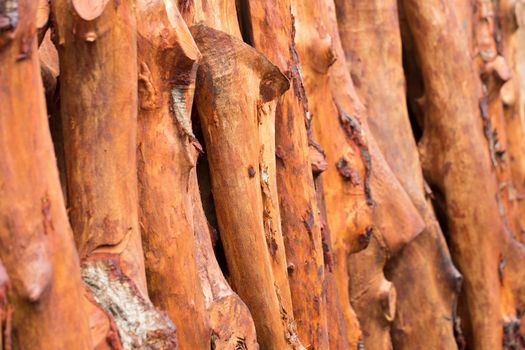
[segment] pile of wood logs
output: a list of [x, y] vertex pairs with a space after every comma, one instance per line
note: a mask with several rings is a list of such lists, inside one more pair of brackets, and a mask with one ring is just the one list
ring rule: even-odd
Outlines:
[[525, 350], [525, 0], [0, 0], [0, 349], [43, 350], [219, 349], [235, 350], [436, 349]]

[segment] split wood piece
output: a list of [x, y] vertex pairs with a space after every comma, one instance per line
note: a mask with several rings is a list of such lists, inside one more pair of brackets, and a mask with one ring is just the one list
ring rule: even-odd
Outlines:
[[[418, 156], [417, 146], [413, 137], [406, 104], [397, 2], [390, 0], [362, 1], [356, 0], [348, 1], [336, 0], [337, 15], [342, 42], [358, 94], [367, 107], [369, 126], [387, 162], [425, 221], [425, 230], [402, 250], [400, 254], [389, 262], [387, 275], [397, 289], [397, 314], [393, 322], [391, 333], [394, 348], [419, 349], [426, 347], [452, 349], [457, 347], [453, 331], [454, 327], [455, 306], [462, 278], [453, 265], [442, 233], [431, 206], [425, 198], [425, 185]], [[430, 306], [428, 310], [420, 310], [422, 304]], [[429, 323], [434, 327], [428, 328]]]
[[[269, 174], [275, 174], [275, 159], [277, 155], [277, 180], [269, 178], [271, 199], [277, 206], [277, 196], [281, 212], [282, 232], [286, 254], [286, 261], [274, 261], [279, 265], [288, 263], [288, 276], [278, 276], [290, 283], [294, 319], [296, 323], [300, 340], [307, 348], [318, 349], [328, 349], [328, 340], [326, 303], [323, 293], [324, 267], [320, 220], [311, 165], [309, 158], [312, 153], [321, 155], [321, 163], [325, 161], [320, 148], [309, 136], [310, 118], [294, 40], [295, 30], [289, 1], [247, 0], [238, 2], [243, 18], [243, 28], [246, 33], [245, 37], [253, 46], [264, 54], [286, 74], [294, 88], [284, 94], [269, 115], [264, 115], [260, 127], [268, 135], [275, 135], [274, 139], [261, 140], [267, 153], [265, 162], [269, 169]], [[273, 273], [283, 270], [276, 266]]]
[[421, 160], [425, 176], [434, 187], [443, 195], [450, 237], [451, 253], [464, 277], [464, 285], [469, 321], [473, 333], [469, 345], [477, 349], [502, 349], [504, 328], [514, 328], [508, 321], [508, 305], [523, 306], [524, 295], [522, 270], [516, 266], [523, 265], [525, 256], [523, 247], [512, 238], [506, 227], [499, 209], [501, 205], [498, 199], [498, 180], [491, 161], [490, 150], [483, 134], [483, 123], [480, 115], [476, 73], [473, 69], [467, 41], [464, 36], [455, 35], [461, 28], [452, 3], [432, 0], [403, 0], [404, 7], [416, 46], [426, 93], [425, 127], [420, 147]]
[[224, 277], [213, 251], [210, 229], [203, 209], [197, 181], [196, 171], [192, 170], [190, 177], [190, 186], [191, 200], [193, 204], [193, 219], [195, 236], [197, 244], [196, 257], [200, 280], [206, 303], [212, 337], [211, 342], [212, 349], [222, 350], [239, 349], [258, 350], [255, 327], [252, 317], [248, 308], [238, 295], [234, 293]]
[[[313, 115], [314, 130], [319, 134], [319, 140], [326, 148], [328, 167], [327, 174], [334, 169], [338, 180], [343, 179], [348, 187], [358, 187], [363, 183], [374, 195], [374, 226], [377, 243], [381, 248], [375, 249], [376, 256], [364, 253], [359, 255], [374, 266], [378, 260], [383, 263], [423, 229], [423, 222], [408, 196], [386, 164], [374, 140], [367, 131], [366, 116], [358, 98], [347, 68], [338, 32], [334, 4], [312, 2], [298, 7], [298, 21], [302, 28], [297, 31], [305, 35], [305, 39], [298, 43], [299, 54], [303, 62], [306, 91], [315, 92], [310, 98], [310, 104]], [[334, 248], [343, 251], [336, 255], [336, 267], [339, 271], [339, 293], [354, 281], [366, 280], [367, 282], [378, 279], [385, 282], [367, 289], [368, 297], [381, 305], [380, 286], [388, 284], [383, 275], [382, 269], [383, 265], [374, 269], [362, 269], [368, 264], [355, 257], [349, 264], [351, 271], [344, 271], [343, 263], [349, 253], [342, 250], [336, 240]], [[363, 287], [354, 284], [352, 299], [357, 303], [352, 306], [360, 308], [356, 315], [368, 325], [384, 323], [382, 318], [371, 321], [366, 311], [366, 298], [357, 297]], [[364, 165], [373, 164], [375, 168], [366, 170], [365, 176], [360, 176], [359, 172], [344, 157], [338, 160], [341, 149], [352, 149], [350, 156], [364, 152]], [[380, 343], [389, 342], [389, 328], [377, 326], [382, 332], [365, 329], [365, 346]], [[363, 238], [367, 240], [372, 236], [372, 225]], [[326, 175], [326, 191], [331, 191], [329, 184], [330, 177]], [[339, 146], [335, 147], [335, 135], [339, 135]], [[351, 203], [356, 200], [349, 196], [345, 200]], [[326, 96], [321, 96], [321, 91], [326, 91]], [[337, 204], [337, 208], [341, 207], [340, 200]], [[300, 24], [303, 19], [308, 24]], [[328, 205], [328, 214], [330, 220], [330, 209]], [[324, 61], [315, 58], [324, 57]], [[334, 122], [328, 123], [331, 118]]]
[[[137, 124], [137, 93], [136, 24], [133, 1], [110, 2], [104, 1], [58, 1], [52, 3], [53, 18], [56, 22], [56, 41], [60, 62], [61, 93], [60, 100], [63, 125], [71, 222], [83, 267], [84, 281], [89, 288], [89, 297], [93, 303], [87, 307], [97, 316], [91, 316], [94, 346], [106, 344], [111, 347], [143, 347], [147, 348], [162, 343], [167, 347], [174, 347], [174, 326], [166, 316], [158, 314], [148, 298], [145, 279], [144, 262], [137, 212], [136, 142]], [[100, 329], [109, 329], [105, 336]]]
[[501, 25], [501, 40], [502, 53], [508, 63], [511, 74], [510, 79], [504, 83], [499, 92], [500, 97], [503, 104], [507, 136], [506, 159], [509, 163], [512, 176], [512, 187], [508, 188], [510, 201], [515, 201], [516, 211], [515, 235], [520, 241], [525, 243], [525, 124], [525, 90], [521, 83], [524, 79], [524, 73], [520, 59], [525, 51], [523, 50], [525, 19], [523, 10], [525, 3], [519, 1], [501, 0], [498, 11]]
[[259, 122], [264, 104], [277, 98], [290, 87], [287, 78], [262, 55], [236, 38], [203, 25], [198, 25], [190, 28], [203, 57], [197, 79], [196, 104], [201, 121], [211, 171], [212, 187], [219, 226], [233, 286], [252, 311], [261, 348], [301, 348], [290, 316], [284, 308], [280, 289], [272, 267], [272, 255], [281, 251], [276, 250], [275, 231], [265, 229], [266, 213], [263, 190], [267, 183], [267, 176], [260, 166], [261, 154], [261, 144], [259, 140]]
[[195, 167], [194, 142], [196, 142], [191, 125], [191, 111], [198, 62], [200, 54], [183, 19], [178, 12], [175, 1], [169, 0], [146, 1], [140, 0], [137, 5], [138, 60], [139, 70], [139, 103], [137, 149], [139, 193], [139, 219], [142, 233], [148, 289], [152, 302], [158, 307], [166, 311], [177, 328], [179, 346], [183, 349], [202, 349], [210, 347], [211, 335], [208, 324], [204, 295], [200, 284], [195, 257], [197, 247], [193, 230], [192, 197], [189, 191], [190, 170]]
[[[0, 150], [2, 154], [0, 162], [0, 259], [5, 267], [0, 274], [2, 289], [2, 336], [3, 348], [32, 349], [92, 349], [87, 318], [81, 307], [82, 293], [79, 264], [61, 192], [47, 120], [37, 48], [36, 27], [37, 1], [16, 1], [4, 1], [0, 9], [0, 74], [2, 81], [0, 96], [2, 103], [0, 110]], [[5, 303], [6, 272], [10, 279], [12, 287], [9, 293], [9, 300], [13, 313]]]

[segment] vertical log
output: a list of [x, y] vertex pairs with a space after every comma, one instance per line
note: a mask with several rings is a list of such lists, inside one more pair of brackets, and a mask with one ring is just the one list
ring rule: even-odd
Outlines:
[[[94, 340], [95, 345], [105, 342], [122, 343], [122, 347], [175, 346], [174, 326], [169, 319], [157, 312], [149, 300], [146, 287], [143, 252], [138, 224], [136, 161], [137, 105], [136, 25], [133, 1], [110, 2], [104, 1], [55, 1], [53, 5], [61, 72], [61, 111], [63, 122], [69, 198], [71, 207], [70, 216], [82, 264], [82, 277], [90, 289], [91, 296], [97, 307], [106, 312], [105, 327], [110, 329], [106, 338]], [[114, 339], [117, 331], [119, 340]], [[101, 316], [95, 320], [105, 319]]]
[[275, 168], [275, 156], [277, 156], [277, 183], [270, 177], [273, 202], [277, 203], [277, 196], [281, 212], [282, 232], [286, 254], [286, 261], [276, 262], [280, 264], [288, 262], [288, 278], [281, 276], [289, 281], [293, 307], [293, 314], [301, 341], [309, 349], [327, 349], [328, 345], [326, 302], [322, 292], [324, 275], [323, 251], [321, 233], [321, 225], [309, 155], [322, 153], [319, 147], [308, 135], [310, 124], [307, 100], [299, 70], [299, 63], [294, 40], [295, 30], [289, 1], [250, 0], [239, 2], [246, 40], [263, 53], [285, 73], [294, 89], [287, 92], [278, 100], [274, 110], [261, 121], [262, 126], [270, 129], [269, 135], [275, 135], [275, 139], [267, 140], [263, 145], [268, 151], [271, 166]]
[[[359, 144], [348, 139], [338, 120], [338, 112], [328, 82], [328, 70], [335, 60], [335, 53], [332, 47], [332, 40], [320, 18], [319, 9], [322, 5], [319, 1], [295, 2], [296, 32], [297, 53], [302, 63], [302, 73], [306, 93], [310, 95], [309, 110], [313, 115], [312, 125], [315, 136], [325, 150], [328, 167], [323, 174], [324, 190], [328, 226], [331, 233], [334, 261], [333, 272], [339, 299], [338, 303], [343, 313], [347, 329], [346, 337], [354, 349], [361, 335], [360, 330], [350, 326], [357, 324], [354, 312], [351, 307], [348, 291], [349, 283], [349, 275], [347, 261], [348, 254], [364, 248], [368, 245], [372, 229], [371, 214], [372, 200], [369, 185], [370, 167], [366, 144]], [[330, 346], [333, 350], [338, 341], [330, 337]]]
[[190, 172], [195, 166], [194, 141], [190, 119], [198, 60], [200, 55], [188, 29], [177, 9], [174, 1], [169, 0], [153, 1], [137, 1], [137, 19], [139, 82], [138, 148], [139, 216], [143, 239], [148, 290], [154, 304], [166, 311], [176, 325], [180, 348], [202, 349], [210, 347], [211, 335], [208, 325], [204, 295], [200, 284], [195, 257], [197, 248], [193, 228], [192, 196], [189, 191]]
[[516, 312], [509, 313], [509, 304], [518, 307], [523, 303], [522, 270], [516, 267], [523, 264], [524, 250], [512, 237], [506, 225], [500, 196], [497, 176], [491, 155], [490, 140], [485, 139], [482, 115], [485, 106], [480, 104], [477, 78], [472, 63], [467, 37], [453, 34], [462, 30], [458, 18], [460, 14], [452, 2], [403, 0], [404, 6], [419, 58], [426, 96], [424, 130], [420, 148], [421, 159], [425, 176], [443, 195], [449, 230], [452, 256], [463, 274], [465, 281], [466, 306], [472, 331], [471, 346], [477, 349], [501, 349], [504, 344], [503, 331], [510, 327], [505, 321]]
[[[352, 324], [347, 324], [341, 303], [334, 272], [334, 267], [335, 263], [333, 255], [333, 248], [330, 229], [328, 223], [324, 193], [324, 182], [322, 176], [318, 176], [315, 181], [317, 200], [320, 212], [321, 226], [321, 230], [325, 270], [323, 285], [323, 291], [326, 297], [327, 319], [327, 323], [329, 343], [329, 349], [345, 349], [357, 347], [361, 334], [359, 323], [353, 309], [350, 306], [351, 318]], [[348, 338], [350, 333], [353, 337], [352, 339]]]
[[[338, 22], [346, 59], [351, 62], [350, 67], [359, 96], [367, 108], [369, 126], [387, 162], [425, 221], [425, 231], [405, 247], [401, 253], [389, 262], [387, 277], [395, 284], [398, 296], [396, 310], [397, 314], [392, 326], [392, 339], [394, 348], [419, 349], [426, 347], [454, 349], [456, 345], [453, 330], [453, 324], [461, 277], [453, 265], [445, 241], [430, 204], [426, 200], [425, 185], [406, 106], [401, 50], [401, 37], [398, 19], [397, 1], [387, 0], [365, 1], [356, 0], [346, 1], [336, 0]], [[424, 309], [419, 308], [420, 304], [429, 305]]]
[[[81, 307], [82, 293], [79, 267], [60, 187], [47, 120], [37, 49], [36, 26], [37, 3], [33, 1], [3, 1], [0, 5], [0, 74], [2, 81], [0, 96], [2, 103], [0, 110], [0, 150], [2, 154], [0, 161], [0, 257], [11, 280], [12, 288], [10, 301], [14, 310], [11, 322], [11, 312], [5, 306], [5, 291], [2, 287], [2, 316], [3, 348], [10, 349], [11, 323], [13, 330], [13, 347], [20, 349], [91, 349], [91, 344], [87, 319]], [[1, 284], [5, 287], [6, 275], [3, 269], [0, 275]]]
[[198, 70], [196, 101], [202, 127], [210, 164], [212, 187], [219, 225], [233, 285], [235, 289], [251, 309], [257, 329], [259, 342], [263, 348], [296, 348], [300, 346], [291, 322], [283, 306], [280, 289], [272, 267], [271, 259], [276, 250], [275, 231], [264, 226], [267, 218], [263, 192], [267, 182], [266, 167], [260, 167], [261, 151], [258, 126], [265, 104], [280, 96], [288, 87], [288, 82], [279, 70], [256, 51], [233, 37], [202, 25], [192, 27], [192, 33], [203, 56], [202, 66]]
[[224, 277], [214, 254], [211, 239], [210, 229], [204, 213], [197, 183], [196, 171], [192, 170], [190, 177], [190, 190], [192, 194], [193, 212], [193, 219], [197, 248], [196, 257], [202, 289], [204, 293], [212, 336], [211, 343], [212, 349], [243, 349], [254, 350], [258, 349], [254, 322], [247, 306], [231, 288]]
[[[335, 241], [338, 287], [343, 296], [350, 284], [349, 294], [341, 301], [343, 305], [351, 300], [364, 331], [365, 346], [381, 348], [390, 344], [389, 324], [393, 317], [395, 301], [395, 291], [390, 282], [385, 280], [382, 269], [386, 260], [421, 231], [423, 223], [411, 201], [386, 164], [374, 140], [367, 130], [366, 117], [347, 68], [337, 28], [336, 16], [333, 2], [312, 2], [297, 4], [298, 25], [298, 51], [303, 62], [306, 91], [312, 93], [310, 104], [313, 115], [314, 130], [321, 143], [326, 149], [328, 168], [326, 172], [326, 182], [328, 218], [331, 230], [335, 227], [343, 232], [334, 234], [342, 241]], [[334, 220], [330, 223], [330, 212], [341, 215], [341, 205], [355, 206], [354, 211], [357, 219], [362, 218], [365, 206], [374, 204], [374, 227], [369, 223], [361, 237], [362, 243], [368, 243], [374, 230], [373, 250], [349, 256], [349, 271], [344, 263], [352, 250], [343, 244], [344, 230], [348, 230], [356, 237], [355, 218], [344, 226]], [[351, 311], [346, 309], [347, 322], [352, 323]], [[372, 302], [379, 312], [368, 313]], [[354, 334], [349, 336], [352, 342], [358, 341]], [[355, 196], [361, 191], [364, 197]]]

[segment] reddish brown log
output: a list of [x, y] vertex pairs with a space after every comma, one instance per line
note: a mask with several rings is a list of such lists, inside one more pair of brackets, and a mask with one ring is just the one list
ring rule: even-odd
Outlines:
[[190, 190], [192, 194], [193, 212], [193, 219], [197, 249], [196, 256], [200, 280], [206, 303], [212, 337], [211, 342], [212, 349], [258, 349], [254, 323], [249, 310], [242, 300], [232, 290], [223, 275], [215, 257], [210, 237], [210, 229], [205, 216], [198, 190], [196, 171], [193, 170], [190, 176]]
[[[270, 129], [269, 135], [275, 135], [274, 139], [268, 140], [260, 139], [272, 160], [270, 164], [274, 164], [277, 156], [277, 184], [279, 205], [281, 210], [281, 220], [293, 308], [293, 313], [301, 342], [309, 349], [327, 349], [328, 345], [326, 302], [322, 292], [324, 275], [323, 251], [321, 233], [321, 222], [317, 206], [312, 171], [312, 166], [316, 167], [317, 171], [322, 171], [324, 157], [320, 148], [306, 133], [310, 125], [310, 116], [309, 112], [294, 41], [295, 30], [289, 1], [250, 0], [240, 2], [245, 39], [264, 54], [286, 74], [293, 88], [286, 92], [269, 114], [261, 121], [262, 127]], [[309, 158], [312, 154], [318, 156], [320, 164], [311, 164]], [[273, 201], [277, 203], [277, 194], [272, 194]], [[269, 181], [276, 182], [271, 177]]]
[[[319, 16], [320, 1], [295, 2], [297, 52], [302, 63], [302, 70], [306, 93], [310, 94], [309, 109], [313, 116], [312, 121], [315, 137], [324, 147], [328, 168], [323, 174], [324, 190], [328, 224], [332, 238], [334, 262], [334, 274], [339, 302], [347, 328], [346, 336], [352, 348], [356, 347], [361, 334], [359, 330], [350, 326], [357, 324], [348, 293], [349, 277], [347, 262], [347, 255], [368, 245], [372, 229], [371, 222], [371, 211], [372, 201], [369, 184], [370, 166], [367, 145], [349, 140], [338, 119], [338, 111], [328, 83], [328, 68], [333, 64], [335, 56], [332, 46], [332, 40]], [[337, 348], [338, 340], [330, 338], [331, 349]]]
[[178, 11], [174, 1], [137, 1], [139, 88], [138, 144], [139, 218], [143, 239], [148, 289], [153, 303], [167, 312], [176, 325], [180, 348], [208, 348], [211, 340], [204, 297], [200, 283], [195, 257], [197, 248], [193, 231], [192, 197], [189, 190], [190, 171], [195, 167], [194, 142], [190, 119], [198, 60], [200, 55], [188, 29]]
[[448, 226], [450, 231], [451, 253], [464, 276], [466, 303], [472, 333], [469, 344], [477, 349], [501, 349], [504, 344], [503, 330], [510, 327], [507, 322], [515, 318], [515, 310], [523, 303], [522, 270], [517, 266], [522, 265], [525, 257], [523, 247], [513, 240], [505, 224], [505, 218], [499, 210], [504, 206], [500, 199], [497, 175], [493, 167], [490, 143], [483, 134], [483, 120], [480, 112], [485, 108], [479, 99], [477, 78], [473, 68], [467, 37], [453, 34], [461, 31], [459, 18], [463, 18], [463, 10], [454, 8], [455, 4], [433, 1], [405, 0], [403, 3], [416, 46], [425, 88], [425, 126], [420, 148], [421, 159], [425, 175], [432, 184], [443, 194]]
[[[298, 7], [298, 35], [305, 38], [298, 42], [299, 55], [303, 61], [306, 91], [312, 93], [310, 104], [313, 115], [314, 129], [326, 151], [328, 164], [326, 179], [327, 210], [330, 225], [330, 212], [340, 213], [342, 204], [357, 206], [357, 219], [362, 213], [364, 203], [357, 201], [356, 191], [361, 190], [370, 206], [375, 202], [374, 223], [376, 238], [373, 251], [357, 254], [349, 259], [350, 270], [346, 271], [346, 257], [350, 251], [336, 239], [335, 243], [339, 293], [345, 293], [347, 286], [352, 286], [346, 300], [341, 301], [342, 305], [352, 299], [365, 334], [365, 344], [374, 347], [390, 343], [388, 323], [393, 319], [395, 292], [392, 285], [384, 279], [382, 270], [385, 260], [422, 230], [422, 221], [407, 195], [386, 164], [367, 128], [365, 111], [355, 92], [346, 64], [338, 32], [333, 2], [307, 2]], [[386, 319], [380, 313], [368, 314], [367, 310], [373, 300], [379, 310], [383, 310], [383, 298], [387, 298]], [[362, 238], [366, 242], [371, 236], [373, 226], [368, 226]], [[344, 188], [339, 192], [331, 193], [337, 183]], [[347, 323], [352, 322], [351, 313], [347, 309]], [[329, 197], [339, 198], [330, 206]], [[357, 341], [355, 332], [350, 338], [353, 343]], [[356, 232], [353, 226], [349, 226], [350, 232]], [[334, 224], [329, 227], [334, 231]]]
[[502, 51], [511, 72], [510, 79], [503, 84], [499, 93], [504, 109], [507, 139], [506, 159], [509, 163], [512, 176], [512, 186], [509, 190], [509, 200], [515, 201], [517, 213], [515, 217], [516, 223], [515, 234], [521, 242], [525, 242], [525, 199], [525, 163], [523, 159], [525, 155], [525, 111], [523, 79], [523, 69], [520, 65], [520, 58], [523, 54], [522, 46], [524, 41], [523, 30], [524, 25], [522, 12], [523, 4], [518, 1], [502, 0], [498, 10], [501, 27], [501, 41]]
[[[36, 26], [37, 3], [33, 1], [4, 1], [0, 7], [0, 75], [2, 79], [0, 90], [0, 150], [2, 154], [0, 167], [0, 257], [13, 285], [9, 297], [14, 313], [5, 304], [5, 291], [6, 275], [3, 267], [1, 272], [2, 326], [3, 348], [32, 349], [91, 349], [91, 344], [87, 319], [81, 306], [82, 292], [79, 267], [60, 187], [47, 120], [37, 49]], [[11, 344], [11, 326], [13, 337]]]
[[[390, 263], [388, 275], [397, 289], [397, 314], [392, 326], [393, 346], [405, 349], [418, 349], [426, 347], [452, 349], [456, 347], [453, 330], [453, 324], [461, 277], [453, 265], [444, 239], [431, 207], [425, 197], [425, 185], [407, 111], [401, 53], [401, 40], [396, 1], [382, 0], [362, 2], [358, 0], [346, 1], [336, 0], [338, 21], [346, 58], [351, 64], [351, 71], [359, 96], [366, 106], [370, 128], [387, 162], [425, 221], [425, 231], [413, 241]], [[423, 304], [428, 306], [421, 310]]]
[[300, 346], [281, 297], [285, 291], [280, 289], [273, 269], [272, 256], [283, 251], [276, 250], [277, 244], [275, 237], [276, 232], [265, 227], [268, 213], [263, 192], [268, 183], [266, 167], [260, 166], [262, 150], [260, 142], [258, 122], [262, 116], [264, 104], [275, 99], [288, 88], [288, 82], [279, 70], [256, 51], [233, 37], [199, 24], [192, 29], [192, 33], [203, 56], [203, 61], [198, 73], [196, 101], [207, 149], [217, 216], [233, 286], [250, 308], [257, 328], [259, 341], [262, 348], [294, 348]]
[[[111, 347], [121, 347], [175, 346], [174, 326], [169, 319], [156, 311], [147, 296], [143, 254], [137, 212], [136, 143], [137, 121], [137, 92], [136, 25], [133, 1], [110, 2], [104, 1], [54, 1], [53, 10], [57, 30], [56, 41], [60, 57], [61, 111], [63, 122], [71, 221], [82, 263], [82, 274], [99, 312], [104, 309], [106, 316], [91, 317], [93, 330], [100, 330], [93, 336], [95, 345], [107, 343]], [[106, 335], [99, 329], [110, 329]]]
[[[359, 323], [353, 309], [350, 308], [352, 324], [347, 324], [340, 301], [339, 291], [337, 287], [334, 271], [334, 261], [332, 244], [330, 228], [327, 223], [326, 207], [324, 195], [324, 191], [323, 176], [318, 176], [315, 181], [318, 206], [320, 211], [321, 229], [325, 270], [323, 289], [326, 298], [327, 318], [327, 325], [329, 341], [329, 349], [346, 349], [350, 346], [358, 346], [361, 335]], [[352, 340], [348, 337], [350, 333], [354, 337]]]

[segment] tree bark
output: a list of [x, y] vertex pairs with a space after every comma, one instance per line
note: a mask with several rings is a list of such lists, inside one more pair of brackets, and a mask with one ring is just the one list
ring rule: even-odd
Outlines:
[[[306, 91], [313, 93], [310, 102], [315, 130], [322, 144], [326, 145], [328, 168], [326, 172], [327, 202], [328, 213], [340, 211], [341, 203], [347, 203], [361, 209], [365, 206], [356, 201], [355, 191], [361, 189], [369, 206], [375, 203], [373, 225], [367, 227], [366, 234], [361, 236], [366, 243], [375, 228], [375, 237], [373, 248], [349, 257], [347, 272], [345, 262], [350, 251], [340, 244], [334, 243], [334, 248], [341, 250], [336, 256], [336, 269], [340, 269], [338, 288], [343, 294], [351, 286], [347, 300], [341, 300], [342, 304], [352, 301], [365, 334], [365, 346], [383, 346], [390, 342], [388, 325], [395, 310], [395, 289], [384, 277], [382, 270], [387, 257], [394, 253], [421, 231], [422, 221], [407, 195], [395, 178], [383, 159], [371, 135], [367, 132], [366, 116], [358, 98], [348, 71], [335, 21], [334, 3], [307, 2], [298, 7], [298, 33], [304, 33], [304, 39], [298, 42], [299, 55], [303, 58]], [[381, 312], [370, 315], [368, 310], [373, 301]], [[348, 189], [330, 194], [329, 190], [335, 188], [334, 182]], [[352, 313], [347, 309], [347, 323], [352, 324]], [[331, 194], [336, 199], [331, 208], [328, 201]], [[341, 151], [346, 149], [349, 154], [341, 156]], [[364, 169], [359, 173], [359, 161]], [[353, 156], [355, 165], [348, 161]], [[380, 315], [383, 311], [387, 319]], [[353, 342], [358, 341], [353, 334]], [[324, 90], [328, 96], [322, 96]], [[357, 232], [350, 227], [350, 232]], [[361, 151], [361, 157], [356, 157]], [[371, 198], [374, 193], [375, 201]]]
[[525, 116], [524, 89], [522, 85], [523, 77], [523, 71], [520, 67], [520, 53], [522, 56], [523, 28], [523, 2], [504, 0], [499, 2], [499, 7], [498, 11], [501, 24], [501, 39], [502, 53], [508, 64], [511, 74], [510, 79], [503, 84], [499, 93], [503, 104], [507, 138], [506, 159], [509, 164], [512, 176], [512, 186], [509, 190], [509, 200], [514, 201], [516, 206], [516, 225], [515, 234], [521, 242], [525, 242], [525, 218], [523, 214], [525, 210], [525, 162], [522, 160], [525, 154]]

